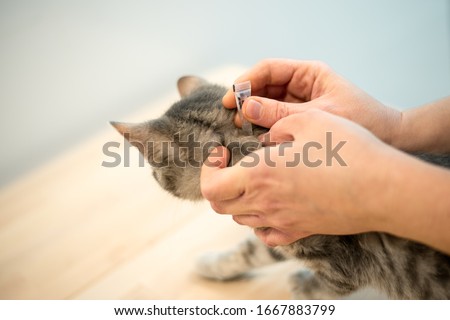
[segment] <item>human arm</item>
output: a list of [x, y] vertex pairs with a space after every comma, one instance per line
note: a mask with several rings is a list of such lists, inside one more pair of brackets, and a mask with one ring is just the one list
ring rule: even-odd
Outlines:
[[399, 127], [392, 139], [392, 145], [404, 151], [415, 153], [425, 152], [432, 153], [442, 153], [446, 154], [450, 153], [450, 96], [440, 100], [415, 108], [403, 111]]
[[[450, 140], [445, 138], [450, 136], [450, 97], [413, 109], [402, 112], [388, 107], [375, 99], [337, 74], [323, 63], [314, 61], [302, 61], [275, 59], [262, 61], [236, 80], [236, 82], [250, 80], [252, 84], [252, 92], [254, 96], [246, 100], [243, 107], [244, 115], [251, 122], [266, 127], [270, 127], [278, 120], [288, 115], [300, 112], [308, 108], [320, 109], [348, 119], [362, 125], [373, 133], [383, 141], [405, 151], [412, 152], [427, 152], [450, 153]], [[234, 96], [230, 89], [223, 98], [223, 105], [228, 108], [235, 108]], [[255, 117], [255, 112], [258, 108], [259, 103], [259, 116]], [[237, 116], [236, 123], [241, 122]]]
[[[264, 148], [255, 152], [261, 161], [250, 167], [237, 164], [232, 167], [226, 167], [226, 156], [208, 161], [211, 165], [219, 159], [220, 166], [204, 165], [202, 169], [201, 182], [202, 193], [217, 212], [233, 214], [235, 222], [256, 228], [255, 232], [268, 246], [284, 245], [306, 236], [314, 234], [349, 234], [372, 231], [386, 232], [427, 244], [450, 254], [450, 235], [448, 231], [450, 223], [450, 171], [422, 162], [383, 143], [365, 129], [349, 121], [318, 110], [306, 110], [302, 113], [284, 118], [276, 123], [270, 131], [271, 140], [276, 142], [293, 141], [292, 147], [286, 148], [280, 153], [281, 144], [275, 147]], [[339, 151], [341, 157], [347, 165], [343, 166], [335, 162], [326, 166], [326, 132], [332, 132], [333, 146], [340, 141], [347, 141]], [[304, 160], [296, 166], [287, 166], [285, 162], [294, 159], [296, 154], [304, 155], [305, 145], [310, 142], [316, 142], [322, 145], [321, 149], [309, 148], [308, 157], [313, 161], [322, 160], [322, 166], [307, 166]], [[264, 153], [268, 151], [275, 166], [269, 165]], [[240, 163], [251, 160], [244, 158]]]

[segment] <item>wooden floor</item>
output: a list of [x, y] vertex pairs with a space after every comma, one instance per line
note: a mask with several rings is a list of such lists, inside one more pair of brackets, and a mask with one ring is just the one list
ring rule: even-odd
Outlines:
[[[136, 149], [131, 150], [130, 167], [107, 168], [102, 166], [102, 161], [112, 161], [102, 153], [103, 144], [109, 141], [121, 142], [120, 155], [124, 144], [119, 135], [107, 125], [106, 118], [103, 131], [55, 160], [0, 191], [0, 299], [290, 299], [287, 281], [287, 274], [298, 267], [294, 261], [260, 270], [250, 277], [234, 282], [216, 282], [203, 279], [195, 274], [194, 265], [196, 257], [206, 251], [222, 249], [232, 246], [250, 232], [247, 228], [237, 225], [227, 216], [220, 216], [212, 211], [207, 203], [190, 203], [173, 198], [156, 185], [147, 166], [139, 167]], [[174, 94], [151, 103], [141, 112], [126, 119], [110, 119], [115, 120], [142, 121], [160, 115], [178, 96]], [[241, 73], [242, 69], [230, 67], [212, 72], [208, 78], [228, 85]]]

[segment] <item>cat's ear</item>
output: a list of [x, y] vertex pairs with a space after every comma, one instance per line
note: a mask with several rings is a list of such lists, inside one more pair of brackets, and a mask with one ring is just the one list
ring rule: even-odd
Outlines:
[[140, 152], [148, 161], [152, 166], [156, 166], [160, 164], [163, 159], [169, 155], [170, 151], [168, 147], [171, 140], [170, 139], [166, 122], [162, 118], [150, 121], [141, 123], [110, 122], [113, 127], [132, 145], [138, 148]]
[[178, 79], [177, 85], [180, 96], [183, 98], [187, 96], [198, 88], [207, 84], [207, 81], [199, 77], [193, 76], [184, 76]]
[[138, 148], [141, 153], [145, 156], [145, 146], [146, 142], [149, 138], [149, 123], [131, 123], [117, 122], [111, 121], [110, 124], [132, 145]]

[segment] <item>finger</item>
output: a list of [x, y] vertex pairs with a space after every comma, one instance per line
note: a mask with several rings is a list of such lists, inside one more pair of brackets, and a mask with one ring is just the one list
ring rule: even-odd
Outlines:
[[243, 107], [243, 111], [245, 118], [255, 124], [268, 128], [272, 127], [277, 121], [290, 115], [303, 112], [308, 108], [309, 108], [311, 103], [289, 103], [271, 99], [252, 96], [245, 101]]
[[245, 176], [240, 172], [240, 167], [227, 167], [230, 156], [228, 149], [224, 147], [216, 147], [204, 163], [202, 167], [200, 181], [202, 195], [209, 201], [220, 201], [232, 199], [239, 197], [244, 191], [244, 180]]
[[[250, 80], [252, 87], [252, 95], [280, 99], [281, 92], [287, 97], [280, 100], [287, 101], [299, 101], [304, 102], [309, 101], [320, 95], [327, 77], [335, 73], [325, 64], [319, 61], [310, 61], [279, 59], [270, 59], [262, 61], [236, 81], [243, 81]], [[280, 92], [278, 88], [282, 88], [285, 90]]]
[[[265, 118], [264, 114], [249, 114], [245, 115], [245, 114], [243, 115], [247, 117], [245, 118], [259, 118], [251, 121], [263, 121], [270, 122]], [[240, 128], [242, 127], [242, 123], [241, 118], [237, 112], [236, 113], [234, 118], [234, 122], [236, 126]], [[285, 107], [284, 106], [284, 105], [289, 106], [295, 104], [293, 103], [288, 104], [281, 102], [276, 101], [280, 104], [282, 104], [281, 108]], [[258, 101], [258, 99], [262, 100], [262, 98], [254, 97], [254, 101]], [[252, 107], [253, 106], [248, 107], [247, 105], [247, 110], [251, 109]], [[249, 112], [259, 112], [257, 111], [252, 110], [250, 111], [246, 111]], [[291, 99], [288, 97], [284, 97], [288, 100]], [[294, 102], [298, 103], [298, 101], [291, 100]], [[271, 97], [277, 100], [275, 96]], [[306, 108], [306, 105], [304, 105], [304, 108]], [[246, 109], [245, 108], [243, 105], [243, 109]], [[269, 123], [265, 125], [268, 125], [272, 122]], [[246, 105], [245, 101], [244, 105]], [[261, 126], [265, 126], [264, 124]]]
[[291, 80], [298, 66], [299, 61], [284, 59], [268, 59], [260, 62], [237, 79], [236, 79], [235, 83], [239, 82], [250, 81], [252, 88], [252, 93], [261, 96], [266, 96], [268, 87], [275, 86], [286, 86]]
[[274, 133], [268, 132], [258, 137], [258, 138], [262, 143], [263, 147], [269, 147], [278, 145], [284, 143], [288, 142], [295, 141], [295, 138], [293, 133], [289, 132], [284, 132]]
[[258, 203], [253, 199], [249, 199], [247, 195], [242, 192], [239, 196], [229, 199], [213, 201], [210, 201], [210, 205], [214, 211], [220, 214], [231, 214], [235, 216], [241, 215], [256, 216], [263, 217], [263, 213], [259, 210]]
[[[265, 60], [261, 62], [235, 80], [234, 83], [238, 83], [247, 81], [251, 81], [251, 86], [252, 94], [254, 95], [266, 97], [270, 93], [275, 95], [274, 98], [279, 96], [281, 91], [285, 91], [285, 87], [294, 73], [294, 69], [293, 67], [294, 61], [290, 60], [277, 60]], [[223, 105], [227, 108], [236, 108], [234, 92], [230, 88], [225, 95], [222, 100]], [[277, 89], [270, 89], [273, 85]]]
[[240, 128], [242, 127], [242, 123], [241, 118], [237, 112], [236, 113], [234, 118], [234, 122], [236, 126], [236, 127]]
[[268, 246], [271, 247], [288, 245], [304, 237], [308, 236], [308, 234], [301, 234], [294, 237], [287, 234], [277, 229], [271, 228], [257, 228], [253, 230], [257, 237]]
[[264, 227], [267, 223], [265, 219], [261, 216], [259, 215], [246, 214], [242, 215], [233, 215], [233, 220], [237, 223], [241, 225], [245, 225], [250, 227], [253, 228], [257, 228]]
[[[296, 102], [300, 101], [294, 97], [287, 95], [286, 88], [285, 86], [267, 86], [264, 91], [264, 94], [259, 93], [259, 96], [267, 97], [268, 98], [275, 99], [283, 101]], [[227, 108], [231, 109], [236, 108], [236, 104], [235, 95], [232, 90], [228, 90], [224, 96], [222, 100], [222, 104]]]
[[239, 215], [254, 215], [255, 210], [251, 210], [245, 200], [242, 200], [242, 197], [238, 197], [230, 200], [216, 201], [211, 201], [210, 204], [211, 208], [217, 213], [221, 214], [238, 216]]
[[[286, 95], [289, 90], [290, 96], [289, 101], [307, 101], [311, 100], [315, 79], [322, 73], [330, 72], [327, 66], [322, 63], [314, 61], [299, 61], [284, 59], [268, 59], [259, 63], [236, 79], [235, 83], [250, 81], [252, 88], [252, 95], [273, 98], [271, 99], [286, 100], [281, 97]], [[223, 105], [227, 108], [235, 108], [236, 106], [233, 90], [228, 90], [222, 101]]]
[[232, 90], [228, 90], [227, 92], [222, 99], [222, 104], [227, 108], [232, 109], [237, 107], [236, 105], [234, 92]]
[[300, 129], [301, 131], [302, 120], [303, 120], [301, 115], [293, 115], [290, 117], [286, 117], [281, 119], [276, 123], [272, 127], [269, 132], [268, 132], [260, 138], [264, 145], [271, 145], [278, 144], [286, 142], [295, 141], [295, 136]]

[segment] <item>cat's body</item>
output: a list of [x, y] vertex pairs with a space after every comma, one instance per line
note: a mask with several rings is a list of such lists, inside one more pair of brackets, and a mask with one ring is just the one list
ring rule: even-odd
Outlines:
[[[450, 299], [450, 257], [421, 244], [382, 233], [371, 232], [357, 235], [339, 236], [314, 235], [297, 241], [287, 246], [281, 246], [274, 249], [267, 247], [255, 237], [248, 238], [232, 250], [203, 257], [198, 264], [198, 272], [209, 278], [223, 280], [233, 279], [244, 274], [254, 268], [287, 259], [301, 259], [313, 272], [301, 271], [291, 277], [294, 297], [305, 299], [329, 299], [342, 297], [364, 287], [370, 286], [380, 289], [392, 298], [405, 299]], [[136, 125], [113, 123], [116, 128], [130, 140], [145, 156], [153, 167], [155, 177], [161, 186], [176, 196], [184, 199], [197, 200], [202, 198], [200, 190], [200, 175], [201, 165], [208, 155], [211, 148], [217, 145], [224, 145], [232, 151], [231, 166], [236, 163], [248, 153], [261, 146], [257, 136], [267, 130], [255, 126], [253, 136], [246, 135], [243, 130], [235, 127], [233, 121], [235, 111], [225, 109], [221, 103], [221, 99], [226, 91], [224, 87], [215, 86], [193, 77], [180, 78], [178, 85], [183, 99], [175, 104], [159, 119]], [[441, 156], [423, 155], [425, 160], [450, 167], [450, 157]], [[164, 147], [161, 141], [168, 142], [168, 149]]]

